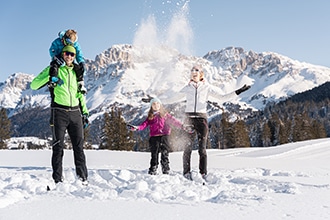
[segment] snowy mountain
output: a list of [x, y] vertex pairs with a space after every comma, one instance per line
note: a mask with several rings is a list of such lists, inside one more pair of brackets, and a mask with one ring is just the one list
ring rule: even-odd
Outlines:
[[[246, 84], [251, 85], [251, 89], [241, 95], [235, 100], [229, 100], [233, 103], [238, 104], [241, 108], [257, 110], [263, 109], [267, 103], [280, 101], [297, 93], [312, 89], [330, 80], [330, 68], [299, 62], [279, 54], [271, 52], [258, 53], [251, 51], [246, 51], [242, 48], [230, 47], [215, 51], [211, 51], [203, 57], [185, 56], [174, 49], [162, 46], [149, 48], [144, 46], [134, 46], [125, 44], [121, 45], [115, 45], [95, 57], [95, 60], [86, 60], [87, 69], [85, 77], [85, 81], [88, 91], [86, 98], [91, 115], [90, 120], [93, 121], [115, 104], [126, 108], [125, 119], [130, 120], [143, 117], [149, 105], [141, 102], [141, 98], [149, 94], [159, 96], [174, 96], [178, 90], [184, 86], [189, 80], [191, 67], [196, 63], [203, 65], [207, 81], [219, 88], [225, 93], [231, 92]], [[37, 107], [43, 109], [48, 108], [50, 104], [49, 92], [46, 87], [36, 91], [29, 90], [29, 84], [34, 76], [22, 73], [18, 73], [9, 77], [5, 82], [0, 84], [0, 100], [1, 106], [10, 109], [9, 117], [13, 116]]]
[[6, 82], [0, 83], [0, 103], [1, 107], [6, 108], [11, 108], [13, 109], [17, 107], [15, 106], [25, 105], [24, 101], [27, 96], [27, 91], [30, 91], [29, 84], [32, 80], [34, 76], [28, 74], [20, 73], [16, 73], [7, 78]]
[[[252, 51], [247, 52], [240, 48], [229, 47], [219, 51], [211, 51], [202, 58], [198, 57], [188, 57], [168, 48], [134, 48], [129, 45], [117, 45], [104, 52], [100, 55], [96, 57], [95, 61], [90, 61], [89, 70], [87, 76], [89, 78], [88, 87], [90, 92], [88, 96], [89, 108], [94, 109], [100, 106], [100, 102], [105, 103], [113, 102], [126, 103], [135, 106], [141, 105], [140, 98], [145, 94], [152, 94], [160, 96], [165, 93], [169, 96], [173, 95], [189, 81], [189, 72], [193, 64], [198, 63], [202, 64], [206, 74], [206, 78], [209, 82], [218, 87], [225, 93], [235, 90], [245, 84], [249, 84], [253, 87], [245, 93], [241, 94], [240, 99], [236, 100], [237, 103], [245, 104], [249, 107], [255, 109], [262, 109], [268, 102], [281, 100], [297, 93], [311, 89], [322, 84], [330, 79], [329, 75], [330, 69], [325, 67], [317, 66], [305, 63], [301, 63], [275, 53], [256, 53]], [[95, 94], [103, 94], [102, 99], [96, 98]]]

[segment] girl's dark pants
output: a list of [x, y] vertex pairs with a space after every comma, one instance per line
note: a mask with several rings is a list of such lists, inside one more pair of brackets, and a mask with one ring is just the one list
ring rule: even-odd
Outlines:
[[162, 172], [167, 175], [170, 169], [169, 164], [169, 138], [168, 134], [163, 136], [156, 136], [150, 137], [149, 142], [150, 149], [151, 153], [151, 158], [150, 163], [149, 174], [155, 174], [157, 170], [159, 162], [159, 153], [161, 153], [161, 160]]

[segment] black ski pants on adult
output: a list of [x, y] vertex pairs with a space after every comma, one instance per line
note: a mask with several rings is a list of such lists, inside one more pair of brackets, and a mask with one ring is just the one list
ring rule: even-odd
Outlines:
[[151, 153], [151, 157], [150, 164], [149, 173], [151, 173], [156, 172], [159, 162], [159, 153], [161, 153], [161, 160], [162, 172], [164, 173], [168, 173], [170, 169], [169, 164], [169, 137], [168, 135], [165, 135], [161, 136], [156, 136], [150, 137], [149, 142], [150, 149]]
[[183, 155], [183, 174], [185, 174], [191, 172], [191, 156], [194, 142], [197, 134], [198, 142], [199, 164], [199, 172], [202, 174], [207, 174], [207, 155], [206, 151], [208, 132], [208, 127], [207, 118], [203, 117], [189, 117], [188, 115], [187, 122], [189, 124], [193, 126], [194, 132], [190, 134], [187, 134], [188, 136]]
[[87, 173], [86, 160], [85, 155], [83, 150], [84, 138], [82, 121], [81, 114], [79, 107], [68, 108], [64, 108], [54, 107], [51, 111], [51, 120], [53, 120], [53, 133], [52, 158], [53, 178], [56, 183], [62, 181], [62, 171], [63, 173], [62, 163], [64, 152], [64, 142], [65, 132], [68, 131], [69, 136], [71, 140], [74, 156], [74, 161], [76, 169], [76, 173], [79, 179], [87, 180]]

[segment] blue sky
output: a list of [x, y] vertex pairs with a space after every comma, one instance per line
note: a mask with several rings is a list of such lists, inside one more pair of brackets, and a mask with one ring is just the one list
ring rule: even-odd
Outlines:
[[273, 51], [299, 61], [330, 67], [329, 53], [330, 49], [330, 30], [329, 26], [330, 16], [330, 2], [325, 0], [279, 0], [275, 1], [255, 0], [248, 1], [244, 0], [175, 0], [171, 1], [153, 0], [93, 0], [69, 1], [59, 0], [55, 1], [39, 0], [11, 0], [0, 2], [0, 43], [1, 47], [0, 58], [0, 82], [4, 81], [10, 75], [17, 72], [22, 72], [37, 75], [49, 64], [50, 58], [48, 50], [51, 43], [57, 36], [59, 31], [70, 28], [78, 30], [79, 41], [85, 57], [94, 60], [95, 56], [106, 50], [115, 44], [133, 44], [135, 33], [148, 16], [153, 15], [160, 30], [167, 32], [166, 26], [177, 12], [186, 4], [189, 10], [186, 16], [193, 34], [190, 46], [190, 55], [202, 56], [212, 50], [219, 50], [229, 46], [234, 46], [257, 52]]

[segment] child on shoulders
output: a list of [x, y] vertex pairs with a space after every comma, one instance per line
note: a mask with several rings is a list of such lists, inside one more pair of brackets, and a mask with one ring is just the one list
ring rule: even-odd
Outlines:
[[54, 40], [49, 48], [49, 52], [52, 60], [50, 64], [49, 77], [49, 86], [54, 88], [58, 83], [61, 79], [58, 79], [58, 69], [64, 62], [61, 56], [62, 50], [65, 46], [69, 45], [73, 46], [76, 50], [76, 55], [75, 59], [77, 63], [74, 63], [74, 70], [76, 74], [77, 78], [79, 92], [83, 93], [84, 95], [87, 91], [84, 85], [83, 77], [85, 70], [85, 61], [81, 49], [80, 45], [77, 40], [78, 40], [78, 36], [75, 30], [70, 29], [59, 32], [59, 37]]

